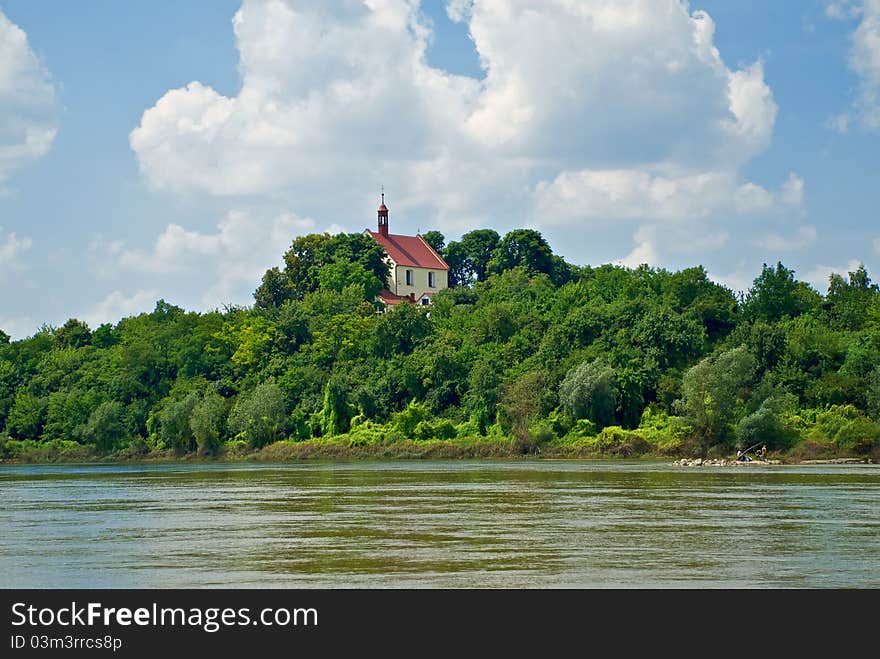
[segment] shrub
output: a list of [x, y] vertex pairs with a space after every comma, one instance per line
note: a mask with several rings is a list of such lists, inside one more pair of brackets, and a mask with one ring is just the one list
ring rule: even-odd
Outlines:
[[608, 426], [599, 433], [596, 440], [596, 448], [601, 452], [625, 457], [647, 453], [651, 448], [649, 443], [637, 432], [626, 430], [618, 426]]
[[793, 410], [796, 404], [794, 397], [790, 396], [776, 396], [768, 398], [764, 401], [759, 409], [739, 421], [736, 428], [736, 440], [741, 448], [746, 449], [758, 443], [766, 444], [770, 449], [785, 449], [794, 444], [798, 437], [796, 430], [785, 423], [786, 415], [789, 411]]
[[409, 438], [415, 437], [415, 432], [418, 425], [431, 417], [430, 413], [425, 405], [417, 402], [413, 399], [405, 409], [392, 415], [391, 425], [406, 437]]
[[866, 418], [862, 417], [850, 421], [843, 425], [834, 436], [834, 441], [840, 449], [848, 450], [860, 454], [869, 454], [874, 447], [880, 444], [880, 425]]
[[598, 429], [595, 423], [588, 419], [580, 419], [573, 426], [569, 434], [578, 438], [593, 437], [597, 436]]
[[537, 445], [547, 443], [557, 438], [557, 434], [552, 424], [546, 420], [538, 423], [530, 430], [534, 441]]
[[420, 421], [415, 428], [412, 436], [416, 439], [421, 440], [439, 439], [446, 440], [455, 438], [457, 434], [456, 429], [452, 422], [446, 419], [442, 419], [434, 422], [427, 420]]
[[832, 405], [826, 411], [818, 412], [815, 416], [815, 427], [826, 439], [833, 440], [841, 429], [849, 423], [862, 417], [861, 412], [855, 407], [851, 405]]

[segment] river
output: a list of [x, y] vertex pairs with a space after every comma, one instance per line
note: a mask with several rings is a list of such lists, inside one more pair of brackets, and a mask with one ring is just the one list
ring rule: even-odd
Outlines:
[[534, 461], [448, 461], [267, 464], [51, 465], [0, 465], [0, 588], [200, 588], [204, 587], [381, 588], [880, 588], [880, 465], [767, 466], [682, 468], [659, 462]]

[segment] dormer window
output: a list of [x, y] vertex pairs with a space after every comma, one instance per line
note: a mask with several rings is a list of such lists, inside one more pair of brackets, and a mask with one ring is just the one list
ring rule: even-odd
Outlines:
[[428, 285], [431, 289], [436, 287], [435, 278], [435, 273], [433, 272], [429, 272], [428, 275]]
[[407, 286], [412, 286], [413, 284], [413, 271], [408, 269], [405, 272], [405, 281]]

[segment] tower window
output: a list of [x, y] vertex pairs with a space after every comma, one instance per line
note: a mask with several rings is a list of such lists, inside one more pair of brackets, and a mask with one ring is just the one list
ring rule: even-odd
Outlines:
[[405, 277], [406, 285], [411, 286], [413, 285], [413, 271], [411, 270], [406, 270]]
[[433, 272], [429, 272], [428, 275], [428, 284], [430, 288], [434, 288], [436, 286], [435, 281], [435, 273]]

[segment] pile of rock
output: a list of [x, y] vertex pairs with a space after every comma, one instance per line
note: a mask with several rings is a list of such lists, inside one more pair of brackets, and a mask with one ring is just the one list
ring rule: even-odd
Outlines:
[[768, 460], [764, 461], [758, 460], [754, 460], [745, 462], [732, 459], [717, 458], [709, 459], [695, 458], [691, 459], [685, 458], [672, 462], [674, 466], [694, 467], [705, 466], [722, 466], [720, 467], [735, 466], [764, 465], [769, 464], [781, 464], [781, 460]]
[[695, 458], [691, 459], [685, 458], [673, 462], [674, 466], [694, 467], [703, 466], [729, 466], [732, 462], [725, 459], [709, 459]]

